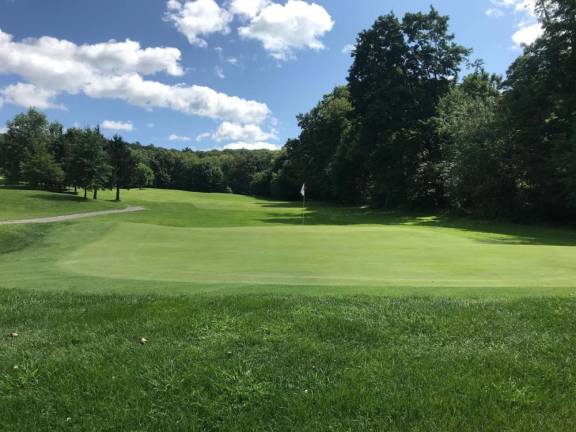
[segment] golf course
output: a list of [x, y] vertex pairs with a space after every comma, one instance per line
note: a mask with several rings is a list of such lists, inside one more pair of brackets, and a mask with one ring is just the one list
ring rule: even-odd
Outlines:
[[576, 423], [576, 0], [378, 1], [274, 0], [0, 0], [0, 432], [574, 432]]
[[[554, 227], [490, 223], [438, 215], [391, 212], [310, 202], [303, 213], [300, 204], [227, 194], [209, 194], [153, 189], [123, 191], [123, 203], [115, 203], [112, 192], [103, 192], [98, 202], [72, 195], [0, 187], [0, 330], [4, 336], [0, 353], [0, 430], [325, 430], [572, 430], [575, 424], [576, 377], [574, 370], [576, 331], [576, 231]], [[52, 223], [1, 225], [4, 221], [120, 209], [129, 205], [143, 207], [143, 211], [105, 215]]]
[[[134, 213], [107, 215], [73, 223], [59, 223], [52, 226], [7, 226], [2, 228], [9, 241], [4, 245], [11, 253], [0, 260], [3, 286], [7, 288], [62, 290], [81, 293], [159, 294], [159, 283], [172, 286], [165, 294], [232, 293], [281, 293], [290, 294], [457, 295], [462, 297], [507, 296], [525, 296], [549, 294], [569, 296], [575, 293], [576, 266], [576, 233], [556, 228], [475, 223], [427, 215], [412, 215], [311, 203], [303, 213], [298, 203], [266, 201], [244, 196], [193, 193], [180, 191], [138, 189], [125, 192], [126, 203], [145, 209]], [[122, 208], [122, 204], [110, 200], [90, 201], [71, 195], [5, 189], [9, 204], [20, 197], [20, 206], [12, 205], [0, 211], [0, 217], [5, 220], [84, 212]], [[43, 205], [52, 199], [52, 206]]]

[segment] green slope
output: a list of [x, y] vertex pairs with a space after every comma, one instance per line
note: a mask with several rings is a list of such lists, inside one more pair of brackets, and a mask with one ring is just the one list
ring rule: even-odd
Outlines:
[[[304, 227], [301, 222], [301, 208], [290, 203], [264, 201], [249, 197], [153, 190], [125, 192], [125, 203], [145, 206], [146, 212], [101, 217], [43, 227], [0, 227], [7, 253], [0, 255], [0, 285], [5, 287], [92, 292], [188, 293], [205, 292], [286, 292], [314, 294], [333, 293], [465, 295], [571, 295], [576, 285], [576, 243], [573, 231], [541, 227], [498, 225], [418, 215], [407, 215], [314, 204], [308, 210]], [[21, 200], [30, 200], [29, 195], [23, 193]]]
[[121, 203], [117, 203], [110, 200], [101, 200], [95, 201], [91, 199], [83, 199], [82, 197], [70, 194], [59, 194], [47, 192], [21, 189], [11, 189], [0, 186], [0, 221], [35, 218], [87, 212], [121, 208], [125, 206]]

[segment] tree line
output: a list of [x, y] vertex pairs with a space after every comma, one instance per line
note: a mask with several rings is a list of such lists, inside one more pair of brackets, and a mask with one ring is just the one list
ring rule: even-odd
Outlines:
[[181, 151], [124, 143], [119, 136], [107, 142], [96, 129], [69, 129], [64, 133], [59, 124], [50, 124], [34, 110], [8, 123], [8, 131], [0, 140], [0, 167], [7, 178], [49, 188], [72, 187], [95, 191], [104, 187], [150, 186], [210, 192], [230, 192], [282, 199], [297, 199], [302, 182], [313, 199], [378, 207], [444, 209], [465, 214], [522, 219], [568, 219], [576, 215], [576, 30], [576, 0], [536, 0], [536, 12], [544, 32], [533, 44], [526, 46], [503, 77], [488, 73], [480, 61], [470, 61], [471, 50], [457, 43], [449, 28], [449, 19], [432, 8], [426, 13], [408, 13], [400, 18], [392, 13], [379, 17], [371, 27], [358, 35], [346, 84], [325, 95], [313, 109], [297, 117], [301, 132], [297, 139], [289, 139], [281, 151]]
[[359, 34], [346, 84], [326, 95], [310, 112], [298, 116], [301, 133], [299, 137], [288, 142], [268, 177], [278, 183], [293, 183], [287, 189], [295, 196], [298, 183], [305, 179], [309, 191], [322, 200], [395, 208], [399, 207], [448, 209], [454, 212], [494, 217], [510, 217], [518, 220], [541, 219], [571, 219], [576, 213], [576, 0], [537, 0], [535, 10], [544, 32], [533, 44], [526, 46], [503, 77], [488, 73], [480, 61], [470, 61], [471, 50], [459, 45], [449, 30], [449, 19], [432, 8], [428, 13], [409, 13], [400, 18], [392, 14], [379, 17], [371, 28]]
[[0, 135], [0, 172], [5, 178], [5, 182], [13, 185], [23, 183], [33, 187], [54, 191], [81, 190], [86, 199], [90, 192], [93, 199], [97, 199], [99, 189], [116, 189], [116, 200], [120, 200], [120, 189], [152, 187], [178, 189], [203, 192], [233, 192], [243, 194], [250, 194], [252, 181], [255, 174], [271, 166], [276, 153], [265, 150], [254, 151], [236, 150], [198, 152], [187, 149], [183, 151], [125, 142], [118, 134], [111, 139], [105, 139], [98, 127], [72, 128], [65, 130], [59, 122], [49, 122], [44, 114], [35, 109], [30, 109], [25, 113], [16, 115], [14, 119], [8, 122], [5, 134]]

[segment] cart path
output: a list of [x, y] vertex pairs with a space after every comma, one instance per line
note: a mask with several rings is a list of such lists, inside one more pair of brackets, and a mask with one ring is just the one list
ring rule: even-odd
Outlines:
[[129, 206], [123, 209], [98, 211], [92, 212], [80, 213], [57, 216], [36, 218], [4, 221], [0, 221], [0, 225], [34, 224], [41, 224], [52, 223], [71, 220], [107, 215], [136, 212], [145, 210], [145, 207]]

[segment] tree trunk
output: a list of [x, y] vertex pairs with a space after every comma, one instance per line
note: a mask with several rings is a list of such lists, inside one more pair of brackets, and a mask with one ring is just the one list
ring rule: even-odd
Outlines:
[[78, 186], [74, 186], [74, 194], [77, 195], [78, 194], [77, 187]]
[[120, 201], [120, 188], [118, 185], [116, 188], [116, 201]]
[[87, 190], [88, 189], [84, 188], [84, 199], [87, 199]]
[[98, 190], [97, 188], [94, 188], [93, 195], [93, 200], [97, 200], [97, 196]]

